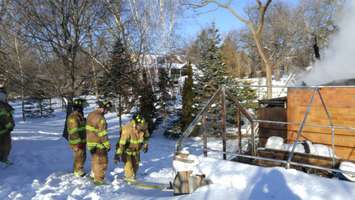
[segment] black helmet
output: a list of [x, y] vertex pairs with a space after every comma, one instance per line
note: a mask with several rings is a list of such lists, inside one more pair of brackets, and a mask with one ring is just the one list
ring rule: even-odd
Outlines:
[[104, 108], [108, 110], [109, 111], [111, 111], [113, 107], [113, 104], [109, 101], [98, 101], [97, 103], [99, 107], [100, 108]]
[[140, 114], [134, 114], [133, 113], [132, 118], [136, 123], [144, 124], [144, 120], [141, 116]]
[[79, 99], [75, 99], [73, 102], [73, 108], [83, 108], [88, 106], [88, 104], [86, 100], [85, 99], [77, 98]]

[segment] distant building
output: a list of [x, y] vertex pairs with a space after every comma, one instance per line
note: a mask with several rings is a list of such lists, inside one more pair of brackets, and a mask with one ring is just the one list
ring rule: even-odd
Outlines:
[[143, 60], [142, 58], [141, 60], [142, 64], [145, 68], [149, 69], [150, 75], [155, 78], [155, 82], [159, 82], [159, 70], [164, 69], [165, 69], [167, 73], [169, 78], [174, 84], [178, 84], [179, 80], [183, 75], [183, 69], [187, 64], [187, 62], [185, 56], [179, 55], [155, 55], [151, 54], [149, 55], [145, 55]]

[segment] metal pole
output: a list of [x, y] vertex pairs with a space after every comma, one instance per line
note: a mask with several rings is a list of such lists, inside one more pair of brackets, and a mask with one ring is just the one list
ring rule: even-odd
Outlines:
[[251, 123], [254, 119], [250, 113], [245, 109], [243, 107], [239, 101], [239, 100], [234, 97], [234, 94], [233, 96], [227, 88], [225, 91], [226, 94], [233, 103], [239, 108], [241, 113], [242, 113]]
[[239, 109], [240, 112], [247, 118], [251, 125], [251, 136], [252, 154], [255, 155], [256, 155], [255, 143], [254, 126], [254, 120], [252, 116], [251, 116], [247, 110], [245, 110], [238, 100], [227, 90], [225, 92], [228, 96], [236, 105]]
[[329, 121], [329, 124], [331, 128], [332, 142], [332, 162], [334, 168], [336, 163], [335, 158], [335, 134], [334, 125], [332, 119], [331, 114], [328, 110], [323, 98], [320, 92], [320, 89], [317, 90], [317, 91], [321, 101], [323, 107], [326, 113], [327, 117]]
[[208, 109], [218, 96], [221, 91], [221, 88], [219, 88], [207, 103], [203, 109], [197, 114], [195, 118], [186, 129], [183, 133], [181, 137], [178, 140], [175, 146], [175, 151], [177, 152], [181, 150], [181, 146], [185, 138], [189, 136], [194, 129], [197, 124], [201, 118], [204, 113], [208, 111]]
[[[221, 99], [222, 112], [221, 113], [221, 124], [222, 134], [222, 138], [223, 152], [226, 152], [226, 111], [225, 94], [225, 86], [222, 86]], [[227, 159], [226, 154], [223, 154], [223, 159], [225, 160]]]
[[298, 130], [296, 140], [294, 142], [292, 149], [290, 153], [287, 161], [286, 168], [289, 168], [290, 166], [289, 162], [290, 163], [293, 157], [296, 147], [299, 142], [300, 135], [301, 135], [305, 124], [308, 117], [308, 115], [311, 109], [311, 107], [313, 103], [315, 95], [318, 89], [319, 88], [315, 88], [313, 93], [311, 97], [311, 99], [307, 106], [307, 108], [306, 112], [304, 116], [304, 118]]
[[335, 167], [336, 163], [335, 154], [336, 156], [335, 149], [335, 131], [333, 126], [331, 132], [332, 130], [332, 148], [333, 152], [332, 155], [333, 167]]

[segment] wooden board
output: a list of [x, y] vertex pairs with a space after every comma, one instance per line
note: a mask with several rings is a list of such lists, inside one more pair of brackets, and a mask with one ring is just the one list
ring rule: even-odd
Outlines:
[[[308, 154], [299, 153], [295, 152], [292, 161], [294, 162], [313, 165], [329, 168], [333, 168], [332, 159], [332, 158], [325, 157]], [[277, 150], [271, 149], [258, 149], [257, 154], [258, 156], [266, 158], [270, 158], [280, 160], [287, 160], [289, 155], [288, 151]], [[279, 166], [281, 167], [285, 167], [285, 164], [278, 163], [272, 161], [258, 160], [256, 164], [260, 166], [271, 167]], [[325, 176], [329, 176], [332, 174], [321, 170], [313, 170], [312, 173], [314, 173]], [[299, 166], [291, 166], [291, 168], [308, 172], [312, 169]], [[341, 160], [336, 160], [335, 167], [339, 166]]]
[[[285, 140], [287, 139], [287, 125], [276, 124], [264, 123], [259, 123], [259, 147], [264, 147], [266, 143], [268, 138], [272, 136], [276, 136], [281, 137]], [[287, 120], [287, 113], [285, 108], [277, 107], [272, 107], [270, 108], [259, 108], [257, 112], [258, 119], [262, 120], [277, 121], [286, 122]]]
[[[355, 127], [355, 87], [331, 87], [327, 88], [321, 88], [320, 92], [331, 115], [333, 122], [336, 126]], [[292, 122], [299, 123], [303, 120], [306, 109], [313, 93], [313, 89], [297, 88], [288, 88], [288, 95], [287, 116], [288, 122]], [[355, 161], [355, 131], [343, 129], [335, 129], [335, 149], [336, 155], [342, 159]], [[305, 126], [301, 138], [303, 140], [309, 140], [315, 144], [322, 144], [331, 146], [332, 142], [331, 132], [331, 128], [324, 128]], [[310, 111], [306, 124], [329, 125], [329, 121], [325, 111], [321, 103], [320, 97], [316, 94], [315, 98]], [[287, 138], [287, 143], [293, 143], [296, 137], [299, 126], [297, 125], [288, 125]]]

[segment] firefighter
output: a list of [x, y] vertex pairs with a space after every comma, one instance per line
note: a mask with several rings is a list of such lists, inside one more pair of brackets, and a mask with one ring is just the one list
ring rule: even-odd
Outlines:
[[10, 165], [12, 164], [8, 159], [9, 154], [11, 150], [11, 131], [14, 129], [15, 125], [14, 120], [12, 115], [14, 110], [7, 102], [7, 96], [4, 90], [1, 89], [0, 92], [0, 162], [2, 162], [6, 164], [6, 165]]
[[72, 150], [73, 150], [74, 160], [74, 169], [73, 171], [75, 176], [80, 177], [84, 176], [85, 174], [84, 169], [84, 165], [86, 158], [86, 137], [85, 124], [85, 120], [83, 112], [83, 109], [86, 105], [86, 100], [82, 99], [75, 99], [73, 102], [73, 112], [68, 116], [67, 123], [68, 141]]
[[94, 182], [97, 185], [101, 185], [105, 184], [104, 180], [107, 167], [108, 163], [107, 154], [110, 150], [111, 146], [109, 142], [108, 136], [107, 125], [104, 115], [112, 108], [112, 102], [102, 102], [98, 102], [99, 106], [96, 110], [90, 113], [87, 118], [86, 130], [87, 138], [87, 147], [91, 154], [92, 159], [91, 168], [92, 172], [91, 176], [93, 176]]
[[144, 119], [142, 119], [140, 115], [134, 115], [132, 121], [122, 127], [120, 138], [116, 145], [116, 151], [114, 159], [115, 163], [120, 162], [120, 161], [124, 162], [124, 166], [125, 180], [129, 182], [136, 180], [136, 174], [138, 170], [140, 159], [140, 152], [142, 149], [145, 154], [148, 150], [148, 143], [149, 135], [147, 125]]

